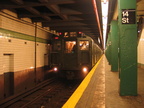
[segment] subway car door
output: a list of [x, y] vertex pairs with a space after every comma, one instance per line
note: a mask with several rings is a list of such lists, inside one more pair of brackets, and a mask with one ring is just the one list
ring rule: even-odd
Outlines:
[[77, 44], [76, 40], [65, 40], [64, 43], [64, 49], [63, 62], [63, 66], [64, 70], [75, 70], [77, 66], [77, 46], [76, 42]]
[[90, 56], [91, 52], [91, 48], [90, 45], [91, 43], [87, 40], [80, 40], [79, 42], [80, 56], [80, 63], [82, 66], [83, 67], [88, 67], [89, 68], [91, 64], [91, 59], [90, 61], [91, 55]]
[[61, 63], [61, 40], [57, 39], [58, 40], [53, 40], [52, 48], [51, 53], [51, 57], [50, 55], [51, 58], [50, 63], [53, 68], [54, 66], [58, 67], [58, 69]]

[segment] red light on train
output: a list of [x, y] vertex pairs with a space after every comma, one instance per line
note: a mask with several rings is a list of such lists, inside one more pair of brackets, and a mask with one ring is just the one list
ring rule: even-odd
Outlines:
[[82, 34], [82, 32], [77, 32], [80, 34]]
[[55, 39], [59, 39], [59, 37], [55, 37]]
[[61, 31], [59, 34], [60, 35], [62, 35]]

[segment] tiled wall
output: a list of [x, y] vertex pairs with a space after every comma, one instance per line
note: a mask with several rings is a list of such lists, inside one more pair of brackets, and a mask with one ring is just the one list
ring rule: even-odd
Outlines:
[[[23, 21], [17, 19], [13, 17], [7, 15], [3, 13], [0, 13], [4, 15], [5, 16], [0, 16], [0, 67], [4, 67], [2, 68], [0, 68], [0, 74], [3, 74], [4, 70], [3, 68], [5, 67], [4, 64], [4, 54], [13, 54], [14, 56], [14, 69], [15, 73], [17, 71], [33, 68], [35, 63], [35, 36], [35, 27], [33, 24]], [[47, 39], [51, 38], [50, 37], [48, 32], [42, 28], [38, 27], [37, 30], [36, 36], [38, 37], [37, 40], [38, 41], [36, 44], [36, 58], [37, 62], [36, 63], [37, 67], [41, 67], [44, 66], [44, 59], [46, 54], [48, 54], [48, 50]], [[3, 12], [6, 12], [11, 15], [16, 16], [16, 14], [6, 10]]]
[[[9, 96], [10, 96], [10, 91], [13, 91], [14, 94], [18, 93], [27, 89], [29, 89], [38, 83], [44, 80], [46, 74], [44, 66], [48, 66], [49, 47], [48, 40], [50, 39], [51, 33], [47, 30], [41, 27], [40, 28], [41, 23], [37, 23], [37, 31], [36, 28], [29, 18], [24, 18], [20, 20], [18, 19], [16, 14], [7, 10], [3, 10], [3, 12], [0, 12], [0, 68], [0, 86], [1, 84], [0, 91], [0, 100]], [[11, 84], [9, 79], [6, 75], [10, 76], [12, 80], [15, 84]], [[8, 83], [12, 86], [10, 90], [10, 86], [5, 85]], [[34, 68], [36, 63], [36, 73]], [[12, 71], [13, 76], [11, 76], [10, 75]], [[35, 32], [36, 29], [37, 32]], [[6, 90], [9, 89], [9, 91]]]
[[[30, 20], [29, 21], [29, 22], [22, 20], [24, 21], [20, 20], [17, 20], [19, 19], [12, 17], [15, 16], [16, 18], [16, 14], [12, 12], [7, 10], [3, 10], [3, 12], [6, 12], [4, 13], [2, 13], [1, 11], [2, 16], [0, 16], [0, 18], [1, 22], [0, 23], [1, 23], [0, 26], [1, 27], [5, 29], [6, 29], [22, 33], [30, 35], [33, 35], [33, 37], [35, 32], [33, 31], [35, 30], [33, 25], [30, 23], [29, 24]], [[10, 15], [4, 14], [7, 13]], [[11, 15], [13, 16], [8, 16]]]

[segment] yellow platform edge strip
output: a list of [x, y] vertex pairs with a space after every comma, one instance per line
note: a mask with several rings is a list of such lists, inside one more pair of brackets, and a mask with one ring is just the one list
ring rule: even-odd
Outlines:
[[100, 59], [92, 69], [86, 77], [78, 87], [72, 95], [68, 100], [62, 107], [63, 108], [74, 108], [77, 103], [85, 90], [89, 83], [91, 79], [91, 78], [93, 75], [95, 71], [95, 70], [100, 62], [103, 56], [100, 58]]

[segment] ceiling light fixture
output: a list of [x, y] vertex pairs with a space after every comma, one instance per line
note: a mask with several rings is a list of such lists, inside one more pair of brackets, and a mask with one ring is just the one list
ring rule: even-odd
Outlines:
[[103, 29], [103, 40], [104, 44], [103, 42], [104, 48], [105, 50], [106, 38], [107, 27], [108, 15], [108, 5], [109, 1], [107, 0], [101, 0], [102, 13], [102, 17]]

